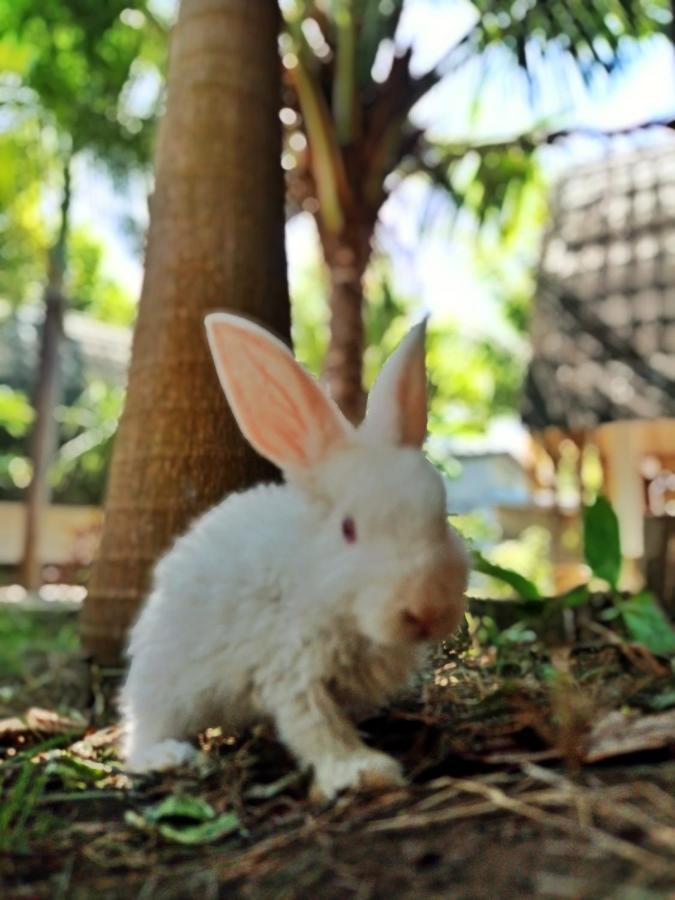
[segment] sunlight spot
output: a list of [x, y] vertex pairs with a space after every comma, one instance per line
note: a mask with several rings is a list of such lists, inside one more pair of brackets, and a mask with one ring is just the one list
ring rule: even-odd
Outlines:
[[296, 167], [296, 160], [294, 154], [287, 152], [282, 154], [281, 163], [282, 167], [285, 171], [289, 171]]
[[120, 14], [120, 21], [129, 27], [136, 29], [142, 28], [146, 20], [144, 13], [138, 9], [126, 8]]
[[297, 114], [292, 108], [288, 107], [283, 107], [279, 113], [279, 117], [282, 123], [287, 126], [291, 126], [295, 124], [298, 118]]
[[301, 132], [295, 132], [290, 136], [289, 141], [289, 145], [291, 149], [297, 152], [303, 151], [307, 145], [307, 141], [305, 135]]

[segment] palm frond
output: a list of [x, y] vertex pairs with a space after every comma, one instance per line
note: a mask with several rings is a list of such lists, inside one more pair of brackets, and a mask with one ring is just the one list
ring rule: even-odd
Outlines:
[[312, 162], [312, 166], [322, 222], [327, 231], [331, 233], [338, 233], [343, 225], [345, 216], [341, 197], [347, 190], [341, 154], [332, 120], [323, 96], [317, 85], [310, 68], [300, 59], [297, 64], [289, 73], [297, 94], [305, 126]]
[[[500, 43], [507, 47], [528, 75], [534, 75], [522, 50], [523, 42], [534, 41], [541, 44], [560, 41], [582, 70], [587, 72], [590, 64], [610, 71], [617, 63], [620, 38], [627, 36], [639, 38], [665, 29], [672, 20], [669, 0], [656, 0], [648, 4], [640, 0], [538, 0], [507, 5], [495, 0], [473, 0], [479, 14], [479, 50], [493, 43]], [[608, 53], [601, 52], [603, 45], [609, 49]]]
[[321, 69], [315, 73], [317, 60], [308, 46], [298, 21], [287, 21], [287, 29], [295, 48], [296, 63], [288, 69], [288, 77], [294, 88], [304, 123], [311, 161], [311, 166], [319, 204], [322, 224], [329, 233], [338, 233], [344, 224], [346, 207], [349, 203], [350, 190], [344, 167], [344, 162], [336, 131], [336, 126], [320, 82]]
[[[459, 210], [470, 209], [477, 223], [496, 221], [498, 209], [505, 208], [504, 221], [514, 217], [509, 213], [518, 207], [519, 190], [532, 174], [532, 154], [539, 143], [557, 139], [539, 130], [493, 146], [439, 147], [432, 158], [422, 132], [411, 124], [410, 114], [414, 106], [442, 81], [472, 61], [499, 56], [500, 64], [509, 57], [526, 76], [532, 105], [549, 90], [551, 67], [558, 64], [557, 83], [580, 76], [588, 81], [599, 70], [610, 71], [622, 62], [622, 43], [626, 37], [640, 38], [673, 27], [669, 0], [553, 0], [519, 0], [505, 5], [501, 0], [473, 0], [479, 16], [468, 32], [427, 72], [415, 76], [411, 70], [412, 47], [397, 51], [384, 81], [376, 83], [372, 76], [373, 64], [384, 42], [394, 38], [406, 0], [296, 0], [298, 32], [304, 15], [319, 26], [329, 52], [317, 53], [309, 46], [297, 52], [301, 62], [292, 74], [310, 151], [307, 157], [320, 209], [319, 218], [330, 231], [342, 227], [355, 203], [373, 217], [386, 196], [385, 181], [393, 172], [424, 171], [438, 186], [442, 184]], [[460, 189], [454, 176], [460, 161], [471, 148], [479, 162], [473, 186]]]
[[358, 31], [359, 35], [358, 50], [358, 82], [361, 87], [367, 86], [370, 82], [372, 69], [378, 52], [382, 43], [388, 40], [393, 40], [404, 6], [404, 0], [388, 0], [384, 2], [380, 0], [358, 0], [357, 4], [358, 12]]
[[530, 187], [540, 181], [538, 164], [534, 154], [537, 144], [532, 136], [525, 134], [509, 142], [478, 145], [458, 143], [422, 146], [418, 160], [408, 160], [411, 169], [423, 172], [435, 186], [440, 187], [448, 196], [457, 216], [462, 211], [473, 222], [477, 230], [485, 228], [499, 234], [502, 240], [507, 242], [516, 232], [526, 207], [527, 193]]
[[354, 0], [335, 0], [334, 5], [335, 37], [335, 68], [333, 78], [332, 107], [338, 141], [342, 146], [350, 144], [354, 135], [358, 98], [356, 92], [357, 80], [357, 33], [354, 15]]

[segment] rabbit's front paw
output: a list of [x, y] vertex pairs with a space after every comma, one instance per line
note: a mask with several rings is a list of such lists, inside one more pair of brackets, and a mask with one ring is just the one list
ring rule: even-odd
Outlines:
[[153, 771], [162, 771], [174, 769], [194, 762], [198, 755], [197, 750], [189, 743], [172, 739], [168, 739], [152, 745], [143, 750], [132, 752], [129, 757], [129, 770], [138, 773]]
[[388, 755], [374, 751], [364, 751], [341, 758], [329, 758], [316, 765], [313, 785], [311, 791], [311, 799], [316, 802], [331, 799], [344, 790], [350, 789], [361, 790], [371, 790], [399, 786], [405, 783], [400, 765]]

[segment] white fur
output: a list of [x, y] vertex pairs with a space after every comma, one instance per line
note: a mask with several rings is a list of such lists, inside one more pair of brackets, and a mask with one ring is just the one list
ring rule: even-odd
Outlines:
[[144, 750], [138, 752], [136, 759], [136, 767], [142, 771], [161, 771], [170, 770], [192, 762], [198, 755], [196, 748], [188, 742], [168, 739], [151, 745]]
[[[427, 639], [449, 635], [461, 619], [467, 568], [463, 545], [446, 524], [444, 487], [439, 476], [418, 449], [377, 443], [363, 429], [303, 472], [295, 469], [286, 485], [264, 485], [229, 497], [198, 520], [157, 565], [152, 591], [133, 630], [129, 644], [130, 670], [122, 695], [126, 756], [131, 770], [142, 771], [179, 765], [191, 758], [185, 742], [205, 727], [217, 724], [234, 731], [260, 719], [273, 721], [282, 740], [302, 764], [313, 767], [316, 788], [325, 798], [360, 784], [400, 783], [401, 774], [396, 761], [363, 745], [351, 718], [386, 701], [420, 664]], [[345, 542], [341, 522], [349, 515], [356, 524], [357, 542]], [[417, 632], [418, 620], [429, 626], [423, 635]]]

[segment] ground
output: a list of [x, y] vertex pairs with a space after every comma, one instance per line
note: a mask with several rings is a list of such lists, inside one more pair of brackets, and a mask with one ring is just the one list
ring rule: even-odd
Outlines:
[[84, 659], [77, 645], [76, 612], [31, 611], [0, 603], [0, 881], [2, 898], [72, 898], [295, 897], [610, 898], [614, 900], [651, 900], [675, 896], [675, 680], [669, 664], [592, 622], [546, 644], [520, 629], [511, 643], [491, 644], [479, 630], [438, 651], [433, 666], [411, 693], [362, 727], [370, 743], [399, 757], [410, 776], [409, 788], [363, 797], [345, 797], [323, 809], [308, 803], [306, 780], [265, 730], [234, 737], [213, 730], [200, 737], [207, 758], [199, 770], [131, 780], [117, 763], [114, 691], [120, 672], [99, 670]]

